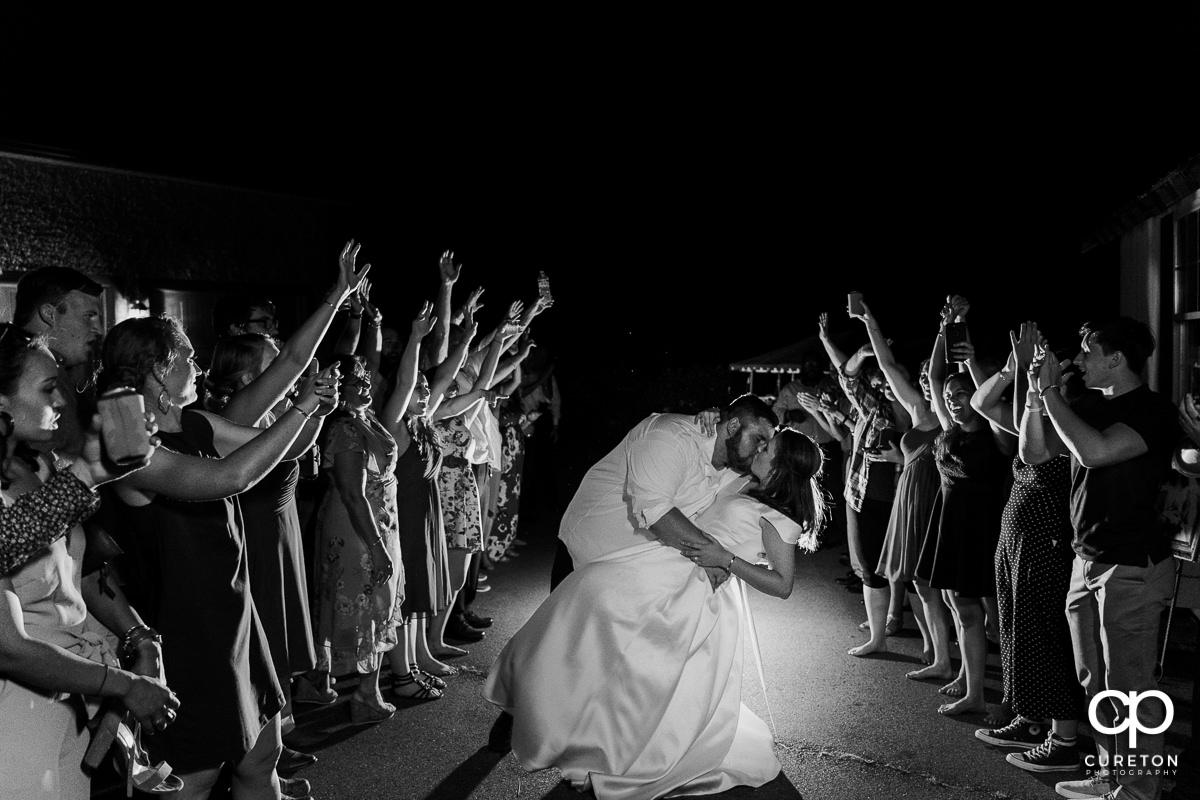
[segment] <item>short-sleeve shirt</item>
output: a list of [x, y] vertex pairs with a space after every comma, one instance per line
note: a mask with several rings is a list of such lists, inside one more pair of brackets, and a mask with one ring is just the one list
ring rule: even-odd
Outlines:
[[885, 430], [892, 430], [897, 444], [902, 433], [909, 428], [906, 416], [897, 414], [896, 404], [888, 400], [883, 392], [872, 387], [861, 378], [861, 372], [849, 376], [842, 366], [839, 370], [839, 378], [844, 391], [857, 413], [853, 431], [853, 447], [851, 451], [844, 496], [848, 504], [856, 511], [861, 511], [864, 499], [890, 501], [894, 498], [896, 470], [891, 462], [873, 462], [866, 457], [866, 449], [879, 447], [882, 443]]
[[1157, 563], [1169, 555], [1169, 542], [1158, 520], [1157, 501], [1160, 486], [1168, 475], [1172, 453], [1181, 436], [1174, 407], [1162, 396], [1142, 385], [1134, 390], [1110, 399], [1092, 392], [1074, 403], [1071, 409], [1087, 424], [1100, 432], [1118, 423], [1127, 425], [1143, 439], [1149, 449], [1144, 454], [1116, 464], [1091, 468], [1083, 467], [1074, 456], [1071, 460], [1071, 515], [1075, 533], [1072, 547], [1082, 559], [1106, 563], [1145, 567], [1150, 562]]
[[711, 464], [716, 438], [703, 433], [691, 416], [676, 414], [654, 414], [634, 427], [616, 448], [589, 469], [565, 512], [560, 526], [559, 537], [567, 547], [577, 568], [611, 552], [654, 540], [649, 528], [675, 507], [691, 520], [711, 504], [718, 491], [738, 475], [731, 470], [714, 468]]

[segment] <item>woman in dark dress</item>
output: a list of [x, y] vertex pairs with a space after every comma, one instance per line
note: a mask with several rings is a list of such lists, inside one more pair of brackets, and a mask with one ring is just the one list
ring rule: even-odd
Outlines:
[[109, 386], [124, 385], [135, 387], [158, 418], [162, 445], [149, 466], [114, 486], [127, 538], [126, 578], [137, 588], [141, 614], [162, 634], [164, 660], [171, 664], [171, 680], [183, 706], [174, 725], [146, 742], [154, 760], [168, 760], [184, 780], [187, 798], [208, 798], [226, 762], [232, 766], [234, 798], [277, 798], [280, 790], [274, 766], [280, 746], [280, 712], [283, 700], [259, 617], [250, 596], [245, 537], [237, 495], [264, 478], [281, 460], [310, 448], [320, 428], [320, 416], [332, 410], [337, 398], [337, 380], [326, 374], [310, 384], [294, 406], [267, 430], [237, 425], [207, 412], [181, 410], [196, 400], [198, 371], [190, 342], [176, 319], [163, 316], [128, 320], [114, 327], [105, 340], [103, 381]]
[[[1009, 754], [1007, 761], [1029, 771], [1068, 771], [1079, 767], [1079, 757], [1075, 747], [1084, 696], [1076, 675], [1065, 606], [1074, 554], [1072, 547], [1073, 529], [1069, 515], [1070, 459], [1063, 455], [1042, 463], [1026, 464], [1018, 455], [1012, 459], [1013, 483], [1003, 514], [995, 564], [1004, 700], [1000, 712], [987, 720], [993, 727], [976, 730], [976, 738], [996, 746], [1019, 750]], [[1012, 336], [1013, 349], [1005, 368], [979, 387], [971, 404], [994, 424], [1017, 436], [1017, 421], [1027, 414], [1041, 414], [1042, 401], [1035, 391], [1025, 393], [1030, 384], [1025, 373], [1034, 359], [1034, 344], [1044, 344], [1034, 322], [1025, 322], [1019, 336]], [[1012, 404], [1000, 401], [1006, 387], [1014, 387]]]
[[[982, 694], [987, 651], [985, 599], [995, 597], [994, 557], [1004, 499], [1005, 475], [1008, 462], [997, 443], [997, 435], [969, 403], [975, 391], [975, 381], [970, 373], [956, 373], [943, 380], [945, 368], [945, 324], [966, 311], [948, 309], [931, 358], [930, 375], [934, 406], [944, 429], [935, 442], [935, 457], [941, 480], [941, 490], [932, 508], [929, 533], [922, 548], [916, 570], [916, 576], [941, 592], [954, 613], [962, 656], [960, 676], [942, 689], [943, 693], [960, 698], [939, 707], [939, 713], [947, 715], [987, 711]], [[971, 368], [969, 354], [974, 352], [969, 344], [952, 348], [951, 355]]]

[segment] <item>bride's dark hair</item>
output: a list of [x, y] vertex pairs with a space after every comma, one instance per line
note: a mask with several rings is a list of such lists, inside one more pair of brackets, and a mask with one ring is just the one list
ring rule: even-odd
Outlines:
[[816, 550], [817, 537], [824, 525], [826, 514], [826, 503], [819, 485], [819, 478], [823, 465], [823, 457], [820, 449], [812, 439], [800, 432], [785, 427], [774, 436], [775, 451], [771, 469], [765, 480], [749, 494], [798, 523], [806, 534], [800, 544], [807, 549]]

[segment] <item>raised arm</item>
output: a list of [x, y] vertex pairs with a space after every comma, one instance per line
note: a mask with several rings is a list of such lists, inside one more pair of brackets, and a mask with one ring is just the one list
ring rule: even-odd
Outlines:
[[1062, 366], [1050, 353], [1038, 371], [1036, 381], [1037, 388], [1050, 420], [1063, 444], [1082, 466], [1089, 468], [1106, 466], [1126, 461], [1146, 453], [1149, 449], [1145, 440], [1131, 427], [1123, 423], [1117, 423], [1100, 431], [1087, 424], [1073, 411], [1063, 396], [1060, 387]]
[[820, 312], [818, 319], [818, 336], [835, 370], [839, 372], [847, 360], [847, 356], [835, 345], [830, 337], [828, 329], [829, 316], [828, 312]]
[[452, 319], [451, 297], [453, 287], [461, 273], [461, 264], [456, 265], [453, 260], [454, 254], [447, 250], [442, 255], [439, 261], [439, 285], [434, 304], [432, 316], [438, 322], [428, 336], [426, 344], [427, 356], [432, 364], [439, 364], [445, 361], [449, 352], [448, 339], [449, 329]]
[[446, 359], [437, 365], [430, 383], [430, 399], [427, 411], [431, 419], [436, 419], [446, 393], [465, 362], [470, 344], [477, 332], [477, 324], [469, 307], [462, 324], [464, 335], [455, 347], [451, 349]]
[[945, 327], [954, 317], [953, 307], [948, 303], [942, 309], [940, 329], [934, 343], [930, 359], [929, 375], [931, 394], [931, 404], [937, 416], [943, 430], [949, 430], [954, 424], [948, 412], [943, 394], [946, 378], [946, 352]]
[[879, 365], [896, 397], [904, 406], [915, 423], [928, 412], [923, 395], [918, 387], [914, 386], [897, 367], [897, 362], [886, 337], [882, 334], [880, 326], [867, 304], [862, 302], [863, 313], [849, 315], [862, 321], [866, 327], [871, 346]]
[[356, 292], [350, 295], [349, 302], [349, 311], [333, 349], [333, 353], [356, 353], [358, 349], [363, 313], [360, 294]]
[[225, 418], [240, 425], [257, 426], [267, 412], [287, 394], [311, 362], [321, 341], [326, 334], [338, 309], [363, 283], [370, 269], [370, 263], [357, 268], [356, 258], [361, 246], [350, 240], [340, 253], [338, 273], [335, 284], [326, 294], [322, 302], [282, 347], [278, 356], [257, 379], [233, 394], [222, 413]]
[[257, 483], [282, 460], [308, 422], [331, 403], [336, 406], [336, 386], [316, 387], [305, 394], [268, 429], [237, 426], [218, 416], [200, 412], [214, 426], [214, 440], [219, 438], [226, 443], [241, 441], [240, 446], [219, 458], [205, 458], [182, 455], [160, 447], [147, 466], [116, 483], [115, 490], [130, 505], [143, 505], [158, 494], [181, 500], [194, 501], [213, 500], [241, 493]]
[[413, 321], [408, 340], [399, 362], [395, 387], [385, 404], [380, 420], [398, 442], [402, 434], [407, 441], [407, 430], [402, 421], [411, 401], [418, 379], [418, 367], [422, 342], [437, 324], [437, 319], [432, 315], [433, 305], [426, 301]]

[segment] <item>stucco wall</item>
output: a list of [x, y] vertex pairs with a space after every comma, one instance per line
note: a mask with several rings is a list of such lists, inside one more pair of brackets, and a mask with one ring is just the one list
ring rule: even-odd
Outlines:
[[68, 266], [110, 281], [126, 294], [181, 282], [252, 283], [305, 292], [328, 278], [331, 244], [330, 221], [338, 209], [320, 201], [230, 188], [0, 153], [0, 270], [8, 280], [29, 269], [51, 265]]

